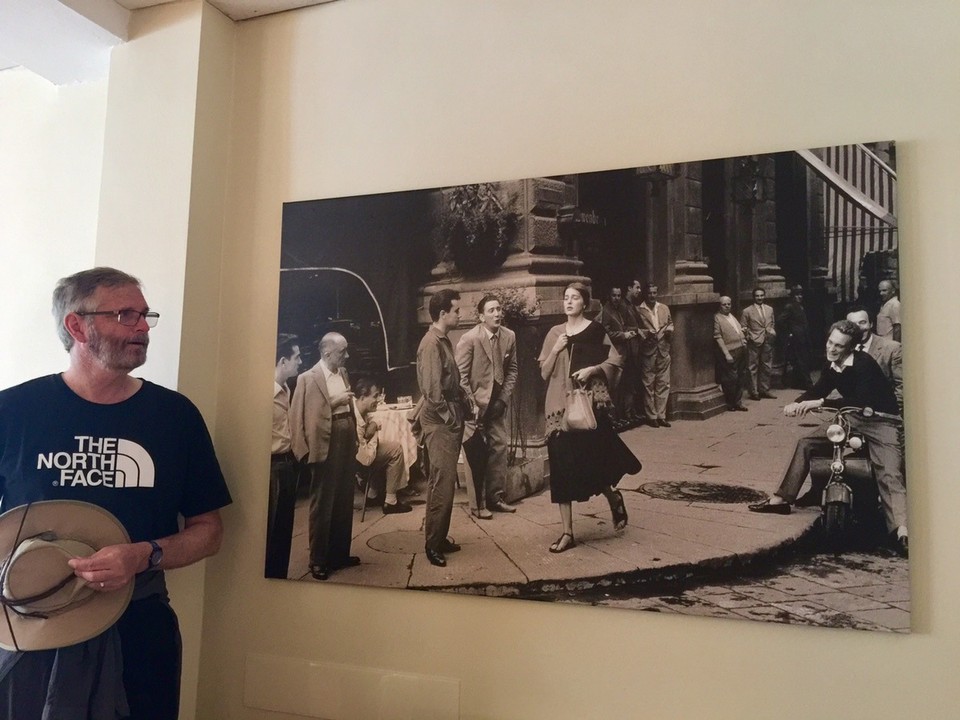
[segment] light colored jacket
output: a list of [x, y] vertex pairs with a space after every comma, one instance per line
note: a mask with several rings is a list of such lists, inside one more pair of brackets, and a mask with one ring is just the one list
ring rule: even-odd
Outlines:
[[[482, 324], [478, 324], [463, 335], [456, 346], [455, 355], [460, 375], [460, 382], [468, 396], [473, 398], [482, 416], [489, 404], [494, 383], [494, 371], [492, 342]], [[515, 332], [502, 326], [499, 330], [500, 339], [499, 343], [502, 356], [503, 382], [500, 399], [508, 404], [517, 381], [518, 367]]]
[[[730, 316], [726, 316], [722, 313], [718, 312], [714, 315], [714, 328], [713, 335], [714, 339], [720, 341], [729, 352], [744, 347], [745, 343], [745, 339], [742, 327], [739, 332], [735, 327], [736, 319], [731, 312]], [[733, 319], [733, 324], [729, 321]]]
[[[642, 303], [635, 308], [639, 327], [640, 349], [640, 355], [647, 357], [655, 355], [669, 356], [671, 340], [674, 328], [669, 307], [657, 301], [652, 311], [646, 303]], [[657, 336], [657, 326], [661, 331], [661, 335]]]
[[759, 345], [766, 343], [773, 343], [776, 336], [774, 310], [768, 305], [762, 304], [762, 312], [754, 302], [742, 310], [741, 324], [748, 344]]
[[867, 353], [874, 358], [893, 387], [898, 403], [902, 409], [903, 397], [902, 354], [901, 344], [891, 338], [872, 334], [872, 339]]
[[[317, 463], [324, 462], [328, 456], [332, 425], [332, 411], [326, 382], [323, 370], [319, 363], [298, 377], [290, 408], [290, 420], [294, 455], [302, 462]], [[341, 368], [340, 372], [346, 387], [350, 388], [348, 376], [345, 369]]]

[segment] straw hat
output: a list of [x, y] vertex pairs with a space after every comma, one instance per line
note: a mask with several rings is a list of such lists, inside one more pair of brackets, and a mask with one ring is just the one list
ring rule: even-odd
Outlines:
[[67, 563], [71, 558], [88, 556], [106, 546], [131, 542], [127, 532], [110, 512], [89, 503], [65, 500], [37, 502], [12, 509], [0, 516], [0, 647], [9, 650], [39, 650], [66, 647], [95, 637], [116, 622], [129, 603], [133, 590], [133, 582], [118, 590], [109, 592], [95, 591], [87, 582], [76, 576]]

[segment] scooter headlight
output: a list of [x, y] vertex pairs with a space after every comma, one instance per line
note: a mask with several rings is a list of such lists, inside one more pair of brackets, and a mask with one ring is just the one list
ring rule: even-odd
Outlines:
[[846, 433], [843, 427], [838, 424], [831, 424], [826, 431], [826, 435], [829, 440], [834, 443], [841, 443], [846, 437]]
[[836, 460], [831, 463], [831, 473], [839, 475], [844, 471], [844, 463], [840, 460]]
[[854, 450], [859, 450], [863, 445], [863, 441], [861, 437], [857, 436], [851, 436], [848, 442], [848, 446]]

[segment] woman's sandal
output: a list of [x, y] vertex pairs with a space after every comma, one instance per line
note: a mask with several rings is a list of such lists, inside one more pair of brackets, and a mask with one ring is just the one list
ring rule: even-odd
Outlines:
[[576, 546], [576, 541], [571, 533], [563, 533], [559, 539], [549, 546], [549, 551], [552, 553], [561, 553]]
[[622, 493], [618, 490], [613, 490], [609, 499], [610, 505], [615, 531], [621, 531], [627, 526], [628, 518]]

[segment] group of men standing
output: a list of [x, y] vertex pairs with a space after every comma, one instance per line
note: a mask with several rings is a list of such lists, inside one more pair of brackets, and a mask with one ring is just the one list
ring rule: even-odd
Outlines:
[[[765, 301], [765, 291], [759, 287], [752, 292], [753, 303], [744, 308], [739, 319], [732, 312], [732, 298], [722, 295], [714, 320], [717, 376], [728, 411], [746, 411], [742, 400], [745, 393], [753, 400], [775, 398], [770, 389], [774, 346], [780, 340], [785, 363], [784, 384], [805, 391], [812, 389], [813, 347], [802, 285], [794, 285], [790, 291], [790, 296], [778, 315]], [[878, 293], [883, 303], [876, 317], [876, 333], [872, 331], [874, 318], [865, 307], [855, 306], [847, 316], [861, 327], [867, 327], [864, 337], [865, 349], [871, 347], [868, 335], [877, 340], [873, 344], [875, 359], [887, 368], [886, 376], [896, 385], [898, 400], [902, 398], [902, 381], [897, 360], [897, 373], [890, 371], [890, 356], [894, 354], [899, 358], [900, 306], [894, 282], [884, 279], [878, 286]], [[890, 343], [896, 343], [896, 353]]]
[[447, 334], [460, 324], [460, 294], [451, 289], [444, 289], [431, 296], [428, 305], [431, 323], [417, 350], [417, 377], [421, 398], [412, 415], [415, 426], [421, 434], [427, 457], [427, 500], [425, 523], [425, 556], [432, 565], [446, 566], [447, 555], [461, 548], [448, 534], [450, 525], [461, 445], [473, 439], [479, 442], [484, 461], [476, 467], [470, 501], [472, 513], [479, 519], [491, 519], [494, 512], [513, 513], [516, 509], [506, 501], [505, 492], [509, 439], [506, 414], [518, 375], [515, 333], [502, 325], [503, 311], [498, 296], [484, 295], [476, 306], [480, 322], [460, 338], [455, 350]]
[[[344, 364], [349, 356], [347, 339], [338, 333], [326, 333], [319, 342], [320, 361], [299, 375], [292, 395], [287, 382], [298, 374], [301, 363], [299, 341], [294, 335], [279, 336], [275, 369], [272, 449], [265, 576], [283, 578], [287, 577], [298, 477], [302, 470], [309, 479], [309, 570], [314, 579], [325, 580], [339, 569], [359, 565], [360, 557], [350, 554], [357, 465], [385, 471], [384, 514], [405, 513], [413, 509], [398, 496], [414, 492], [406, 486], [402, 451], [398, 442], [381, 437], [373, 413], [381, 388], [372, 378], [359, 378], [352, 384]], [[460, 295], [453, 290], [442, 290], [431, 297], [428, 307], [432, 321], [417, 351], [417, 377], [421, 398], [410, 416], [427, 454], [427, 498], [424, 530], [426, 558], [434, 565], [445, 566], [447, 554], [461, 549], [448, 534], [457, 479], [457, 465], [464, 436], [482, 439], [484, 463], [471, 488], [472, 513], [480, 519], [491, 519], [494, 512], [515, 513], [504, 496], [509, 440], [506, 413], [518, 374], [515, 333], [502, 325], [503, 313], [498, 297], [486, 294], [477, 307], [480, 323], [462, 336], [455, 351], [447, 334], [460, 325]]]
[[265, 565], [265, 577], [287, 578], [298, 481], [302, 471], [309, 484], [309, 570], [314, 579], [325, 580], [335, 571], [360, 564], [360, 557], [350, 554], [355, 487], [358, 465], [385, 471], [383, 514], [411, 512], [412, 507], [397, 496], [405, 489], [403, 455], [399, 443], [380, 437], [378, 424], [370, 416], [381, 390], [371, 378], [360, 378], [352, 385], [344, 364], [349, 357], [348, 342], [341, 333], [325, 333], [318, 345], [321, 360], [299, 375], [292, 395], [287, 382], [297, 376], [302, 361], [299, 340], [293, 335], [281, 334], [278, 339], [275, 372], [270, 484]]
[[714, 318], [713, 336], [716, 346], [716, 363], [718, 380], [724, 395], [727, 411], [747, 411], [742, 401], [745, 390], [753, 400], [770, 399], [776, 397], [770, 392], [773, 352], [777, 334], [774, 311], [765, 301], [765, 291], [759, 287], [753, 291], [753, 303], [744, 308], [739, 321], [732, 312], [732, 299], [728, 296], [722, 296], [719, 301], [719, 309]]
[[633, 280], [627, 287], [625, 299], [621, 287], [612, 287], [608, 299], [597, 318], [604, 328], [624, 362], [620, 378], [614, 391], [615, 425], [621, 429], [641, 422], [651, 427], [671, 427], [666, 415], [670, 389], [671, 344], [674, 328], [670, 307], [658, 301], [658, 285], [651, 283], [643, 286], [639, 280]]

